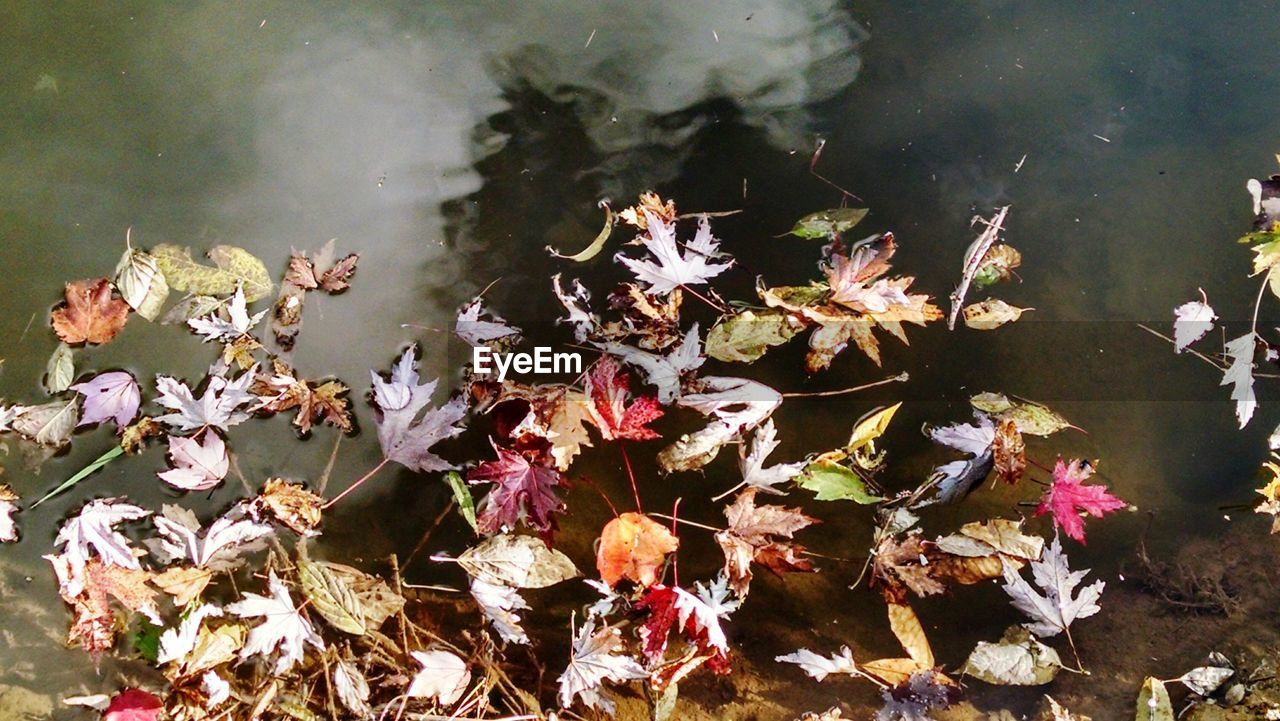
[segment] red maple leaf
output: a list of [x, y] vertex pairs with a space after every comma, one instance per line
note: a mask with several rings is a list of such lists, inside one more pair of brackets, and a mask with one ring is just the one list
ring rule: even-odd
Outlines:
[[1077, 459], [1066, 462], [1059, 458], [1054, 468], [1052, 484], [1042, 497], [1035, 514], [1039, 516], [1047, 512], [1053, 515], [1055, 525], [1061, 528], [1070, 538], [1085, 544], [1084, 520], [1080, 516], [1081, 511], [1098, 518], [1108, 513], [1128, 506], [1126, 502], [1110, 494], [1107, 487], [1098, 485], [1086, 486], [1082, 483], [1093, 475], [1095, 463]]
[[659, 663], [663, 658], [667, 647], [668, 637], [671, 629], [678, 619], [678, 611], [675, 605], [676, 595], [672, 588], [662, 585], [655, 585], [648, 589], [635, 605], [636, 610], [647, 610], [649, 615], [642, 628], [641, 635], [644, 643], [643, 653], [651, 664]]
[[152, 694], [138, 689], [127, 689], [113, 697], [104, 712], [102, 721], [156, 721], [163, 709], [163, 704], [159, 698]]
[[657, 438], [659, 434], [644, 425], [664, 415], [655, 396], [637, 397], [630, 405], [626, 405], [630, 382], [620, 365], [612, 356], [605, 355], [595, 365], [586, 379], [586, 390], [590, 398], [589, 415], [605, 440], [621, 439], [642, 440]]
[[555, 529], [555, 522], [552, 514], [561, 511], [564, 505], [554, 489], [567, 485], [561, 473], [554, 468], [530, 463], [524, 455], [500, 447], [490, 441], [499, 458], [484, 462], [468, 473], [467, 479], [470, 484], [494, 483], [485, 500], [477, 520], [478, 530], [485, 534], [497, 533], [503, 526], [514, 527], [522, 521], [545, 534]]

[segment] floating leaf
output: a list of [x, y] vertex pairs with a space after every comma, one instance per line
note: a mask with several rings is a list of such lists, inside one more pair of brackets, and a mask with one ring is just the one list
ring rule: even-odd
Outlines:
[[72, 349], [65, 343], [60, 343], [49, 359], [46, 365], [46, 372], [43, 383], [45, 390], [49, 393], [55, 395], [61, 393], [69, 388], [75, 376], [73, 353]]
[[865, 482], [856, 472], [840, 464], [824, 461], [819, 461], [809, 465], [804, 472], [794, 479], [797, 485], [816, 493], [815, 500], [823, 501], [836, 500], [850, 500], [862, 505], [878, 503], [884, 499], [869, 492]]
[[130, 308], [126, 303], [112, 295], [112, 287], [109, 280], [104, 279], [84, 280], [67, 283], [65, 291], [66, 304], [53, 311], [51, 318], [52, 327], [59, 338], [65, 343], [76, 344], [80, 343], [103, 344], [113, 339], [127, 322]]
[[845, 207], [825, 210], [812, 213], [801, 218], [788, 233], [806, 239], [819, 239], [832, 237], [850, 229], [859, 223], [868, 213], [868, 209], [862, 208], [849, 208]]
[[217, 245], [207, 253], [215, 266], [205, 265], [194, 260], [190, 249], [172, 244], [162, 244], [155, 247], [152, 253], [168, 285], [178, 291], [210, 296], [228, 296], [236, 291], [237, 286], [243, 286], [246, 301], [253, 302], [267, 296], [272, 290], [273, 284], [265, 265], [257, 258], [244, 249], [228, 245]]
[[1147, 677], [1144, 681], [1136, 706], [1135, 721], [1176, 721], [1169, 695], [1163, 681], [1152, 677]]
[[1015, 626], [1006, 630], [999, 643], [979, 642], [966, 661], [963, 672], [991, 684], [1004, 685], [1043, 685], [1052, 681], [1062, 666], [1061, 659], [1054, 649], [1038, 641], [1024, 628]]
[[348, 582], [328, 570], [325, 566], [299, 559], [298, 568], [302, 592], [317, 612], [336, 629], [356, 635], [364, 635], [367, 631], [363, 618], [363, 611], [359, 600]]
[[759, 311], [745, 310], [739, 313], [728, 316], [710, 330], [706, 342], [706, 352], [708, 356], [727, 362], [753, 362], [763, 356], [768, 348], [784, 344], [803, 328], [785, 312], [774, 310]]
[[77, 402], [74, 398], [70, 401], [58, 400], [36, 406], [24, 407], [11, 424], [11, 429], [43, 446], [58, 447], [68, 442], [79, 418]]
[[451, 489], [462, 516], [474, 530], [477, 526], [477, 522], [474, 501], [469, 489], [459, 473], [452, 471], [445, 474], [445, 480]]
[[601, 204], [606, 214], [604, 226], [589, 246], [574, 255], [563, 255], [549, 245], [544, 249], [554, 257], [577, 262], [584, 262], [593, 258], [603, 249], [612, 231], [614, 219], [614, 215], [608, 204], [602, 202]]
[[543, 541], [535, 537], [509, 534], [499, 534], [462, 553], [457, 562], [471, 575], [493, 583], [498, 583], [518, 588], [544, 588], [581, 575], [570, 559], [559, 551], [548, 547]]
[[149, 321], [156, 319], [170, 292], [169, 285], [160, 269], [156, 258], [146, 252], [135, 249], [129, 244], [115, 269], [115, 285], [125, 302], [139, 315]]
[[1017, 321], [1023, 312], [1034, 309], [1012, 306], [1000, 299], [989, 299], [964, 307], [963, 312], [963, 317], [966, 327], [977, 330], [992, 330], [1011, 322]]
[[613, 588], [621, 579], [628, 579], [643, 587], [651, 586], [659, 579], [659, 571], [667, 556], [679, 547], [679, 541], [666, 527], [641, 514], [628, 512], [621, 515], [608, 522], [602, 531], [596, 558], [597, 569], [606, 585]]

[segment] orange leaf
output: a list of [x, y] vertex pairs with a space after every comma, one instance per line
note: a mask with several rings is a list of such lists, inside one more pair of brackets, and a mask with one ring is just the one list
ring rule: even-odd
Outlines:
[[70, 344], [85, 342], [92, 344], [101, 344], [112, 340], [127, 322], [130, 307], [124, 300], [112, 297], [112, 286], [109, 280], [103, 278], [94, 280], [84, 280], [68, 283], [65, 290], [66, 304], [52, 312], [52, 325], [60, 340]]
[[911, 658], [923, 669], [932, 668], [935, 664], [934, 657], [926, 636], [919, 620], [912, 608], [908, 605], [890, 603], [888, 607], [888, 614], [891, 628]]
[[657, 582], [659, 569], [668, 553], [674, 552], [679, 547], [679, 541], [667, 528], [641, 514], [627, 512], [610, 521], [603, 529], [597, 553], [597, 567], [605, 583], [612, 587], [621, 579], [628, 579], [645, 588]]

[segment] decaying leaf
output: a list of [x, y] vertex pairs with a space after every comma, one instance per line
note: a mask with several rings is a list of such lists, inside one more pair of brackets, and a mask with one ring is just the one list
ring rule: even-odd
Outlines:
[[70, 344], [88, 343], [93, 344], [104, 344], [113, 339], [127, 323], [130, 306], [121, 299], [113, 297], [113, 287], [107, 278], [76, 281], [66, 285], [64, 305], [54, 310], [51, 318], [52, 326], [61, 341]]
[[649, 674], [635, 661], [628, 656], [616, 652], [621, 650], [622, 642], [618, 629], [605, 626], [597, 629], [595, 621], [586, 621], [578, 630], [573, 640], [573, 647], [569, 665], [559, 679], [559, 701], [563, 707], [570, 707], [577, 698], [591, 708], [599, 708], [610, 714], [615, 704], [602, 693], [603, 684], [607, 681], [618, 683], [647, 678]]
[[806, 239], [815, 239], [834, 238], [849, 230], [860, 222], [868, 214], [868, 209], [843, 207], [814, 212], [799, 219], [788, 233]]
[[55, 448], [60, 447], [68, 442], [79, 420], [79, 408], [76, 399], [69, 401], [57, 400], [41, 405], [15, 407], [9, 425], [16, 432], [40, 445]]
[[1014, 626], [1006, 630], [998, 643], [980, 642], [971, 653], [963, 668], [963, 673], [973, 676], [988, 683], [1000, 685], [1043, 685], [1052, 681], [1062, 666], [1061, 660], [1055, 650], [1039, 642], [1025, 628]]
[[632, 581], [643, 588], [654, 584], [667, 555], [678, 549], [679, 541], [666, 527], [641, 514], [628, 512], [620, 515], [607, 523], [602, 532], [596, 557], [597, 568], [604, 582], [611, 588], [624, 579]]
[[55, 395], [61, 393], [69, 388], [75, 376], [73, 350], [65, 343], [59, 343], [47, 362], [43, 385], [47, 393]]
[[1219, 385], [1232, 385], [1231, 400], [1235, 402], [1235, 411], [1240, 428], [1244, 428], [1252, 417], [1258, 405], [1254, 389], [1254, 359], [1258, 339], [1256, 334], [1252, 331], [1225, 343], [1225, 354], [1230, 362]]
[[970, 403], [975, 409], [991, 415], [997, 421], [1007, 419], [1015, 421], [1019, 433], [1041, 436], [1048, 436], [1071, 426], [1070, 422], [1050, 408], [1041, 404], [1023, 400], [1010, 400], [1007, 396], [997, 393], [982, 393], [972, 397]]
[[13, 515], [18, 509], [17, 503], [19, 497], [8, 484], [0, 484], [0, 543], [16, 542], [20, 536]]
[[745, 310], [728, 316], [712, 328], [706, 340], [706, 354], [720, 361], [751, 363], [763, 356], [769, 348], [785, 344], [803, 328], [803, 324], [782, 311], [772, 310], [755, 311]]
[[482, 543], [469, 549], [458, 557], [458, 563], [472, 576], [493, 584], [502, 584], [517, 588], [544, 588], [581, 575], [570, 559], [558, 550], [548, 547], [546, 543], [535, 537], [510, 534], [500, 534], [488, 539]]
[[440, 408], [428, 408], [437, 380], [418, 385], [417, 362], [415, 356], [416, 347], [409, 347], [392, 371], [390, 381], [383, 380], [377, 373], [373, 373], [374, 397], [378, 412], [375, 418], [377, 424], [379, 441], [385, 457], [418, 472], [450, 470], [454, 467], [430, 450], [440, 440], [456, 436], [464, 430], [459, 424], [467, 412], [466, 403], [459, 398], [454, 398]]
[[664, 472], [694, 470], [705, 465], [715, 458], [723, 446], [740, 438], [743, 433], [763, 423], [782, 402], [782, 395], [764, 384], [741, 378], [708, 376], [701, 379], [702, 392], [685, 394], [677, 401], [680, 406], [693, 409], [713, 418], [703, 429], [682, 436], [658, 453], [658, 464]]
[[812, 562], [801, 555], [805, 548], [791, 541], [796, 532], [818, 521], [795, 509], [772, 505], [756, 506], [755, 501], [755, 489], [749, 488], [740, 493], [733, 503], [723, 509], [729, 525], [727, 529], [716, 533], [716, 539], [725, 554], [724, 572], [730, 586], [738, 597], [746, 596], [752, 576], [751, 563], [760, 563], [778, 575], [791, 571], [809, 572], [813, 570]]
[[1008, 323], [1017, 321], [1024, 312], [1035, 309], [1012, 306], [1000, 299], [989, 299], [978, 303], [967, 306], [963, 310], [963, 317], [966, 327], [977, 330], [992, 330]]
[[1003, 417], [997, 425], [991, 448], [995, 470], [1000, 479], [1010, 484], [1016, 484], [1021, 477], [1026, 467], [1025, 443], [1014, 419]]
[[314, 535], [321, 521], [321, 511], [325, 499], [305, 489], [304, 485], [291, 483], [283, 479], [273, 478], [267, 480], [255, 503], [284, 525], [303, 536]]
[[890, 603], [901, 603], [905, 600], [907, 588], [921, 597], [943, 593], [946, 587], [933, 577], [933, 571], [929, 564], [924, 544], [918, 532], [907, 535], [901, 542], [886, 534], [875, 549], [871, 568], [873, 586], [877, 587]]
[[154, 247], [151, 253], [169, 286], [177, 291], [206, 296], [229, 296], [242, 286], [247, 302], [253, 302], [269, 295], [274, 286], [263, 262], [244, 249], [228, 245], [217, 245], [207, 253], [214, 266], [207, 266], [192, 259], [190, 248], [169, 244], [161, 244]]
[[297, 565], [302, 594], [310, 603], [317, 613], [336, 629], [359, 636], [365, 634], [368, 630], [365, 625], [363, 608], [348, 579], [331, 572], [328, 567], [299, 558]]
[[127, 247], [116, 267], [114, 278], [116, 287], [125, 302], [139, 315], [149, 321], [155, 321], [170, 293], [170, 288], [155, 258], [150, 254], [134, 248], [127, 242]]
[[1169, 695], [1163, 681], [1153, 677], [1147, 677], [1144, 681], [1136, 705], [1136, 721], [1175, 721], [1176, 717], [1174, 713]]

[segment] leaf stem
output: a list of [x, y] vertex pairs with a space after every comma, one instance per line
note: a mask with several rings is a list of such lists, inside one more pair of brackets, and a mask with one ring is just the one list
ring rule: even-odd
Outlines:
[[896, 382], [905, 382], [909, 380], [909, 373], [904, 372], [881, 380], [847, 388], [834, 390], [813, 392], [793, 392], [780, 394], [785, 398], [790, 397], [826, 397], [847, 394], [871, 388]]
[[388, 463], [390, 459], [384, 457], [378, 464], [363, 476], [335, 497], [324, 504], [320, 509], [325, 510], [332, 506], [358, 488], [372, 477]]
[[625, 445], [625, 441], [619, 440], [619, 446], [626, 469], [635, 501], [637, 512], [643, 514], [642, 505], [633, 471]]

